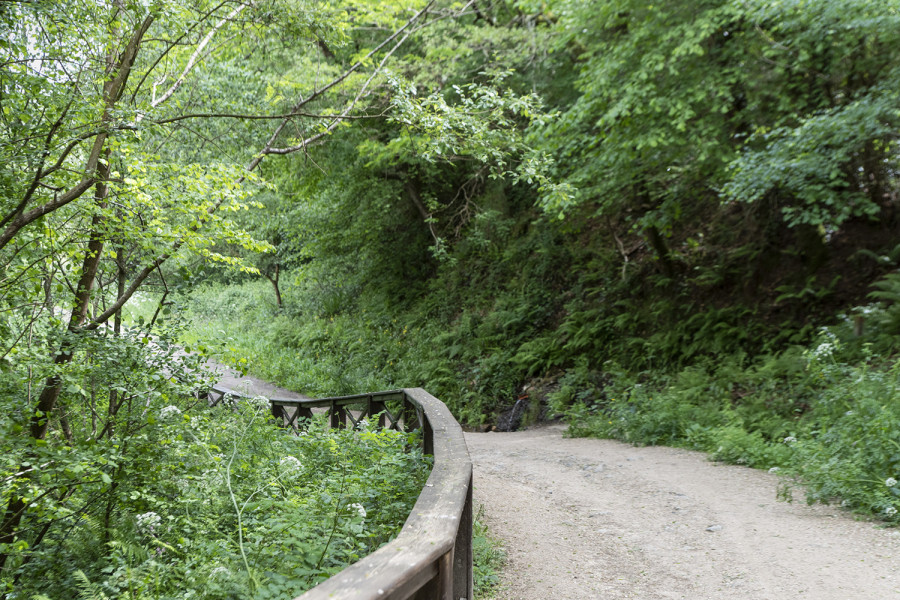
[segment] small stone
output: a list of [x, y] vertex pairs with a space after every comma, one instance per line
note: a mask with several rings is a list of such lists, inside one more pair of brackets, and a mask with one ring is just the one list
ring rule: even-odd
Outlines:
[[710, 526], [706, 528], [706, 531], [711, 532], [717, 532], [722, 530], [724, 526], [717, 524]]

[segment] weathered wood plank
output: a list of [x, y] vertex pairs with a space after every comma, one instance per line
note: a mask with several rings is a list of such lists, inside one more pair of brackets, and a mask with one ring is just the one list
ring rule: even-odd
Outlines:
[[[421, 410], [423, 421], [431, 428], [434, 460], [432, 472], [401, 532], [395, 540], [300, 597], [305, 600], [345, 599], [364, 600], [381, 598], [402, 600], [418, 597], [410, 594], [428, 585], [427, 598], [431, 599], [472, 598], [467, 589], [471, 578], [471, 562], [467, 556], [457, 563], [453, 559], [461, 525], [471, 511], [471, 487], [472, 467], [461, 429], [444, 404], [420, 388], [404, 390], [409, 400]], [[471, 537], [471, 523], [467, 522], [469, 533]], [[458, 581], [461, 593], [456, 596]], [[444, 565], [443, 576], [439, 565]]]
[[[298, 417], [311, 417], [313, 408], [327, 408], [332, 427], [346, 427], [348, 419], [355, 424], [360, 418], [381, 413], [379, 425], [385, 425], [385, 414], [398, 429], [402, 420], [404, 429], [418, 428], [422, 430], [424, 451], [434, 457], [432, 472], [397, 538], [301, 596], [296, 600], [455, 600], [472, 598], [472, 466], [461, 428], [444, 404], [421, 388], [408, 389], [314, 400], [271, 398], [273, 416], [279, 416], [295, 429]], [[390, 401], [403, 401], [397, 419], [389, 414], [385, 404]], [[216, 385], [211, 391], [223, 398], [227, 394], [242, 395]], [[364, 406], [356, 419], [349, 417], [347, 406]]]

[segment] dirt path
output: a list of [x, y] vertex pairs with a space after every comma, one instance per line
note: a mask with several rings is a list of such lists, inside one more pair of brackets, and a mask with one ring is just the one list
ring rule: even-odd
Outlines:
[[607, 440], [564, 439], [561, 425], [514, 433], [465, 434], [475, 468], [475, 499], [492, 533], [505, 543], [509, 560], [498, 600], [668, 599], [813, 600], [900, 600], [900, 529], [882, 529], [876, 524], [855, 520], [835, 507], [776, 502], [777, 477], [764, 472], [712, 463], [699, 453], [660, 447], [638, 448]]
[[234, 391], [250, 395], [260, 395], [268, 397], [286, 398], [293, 399], [307, 399], [308, 397], [298, 393], [274, 385], [252, 376], [243, 376], [238, 372], [223, 365], [211, 361], [211, 365], [219, 371], [220, 375], [218, 379], [219, 384]]
[[[551, 426], [513, 433], [466, 433], [466, 439], [474, 465], [475, 501], [492, 533], [504, 542], [509, 559], [496, 600], [613, 600], [631, 598], [644, 600], [900, 600], [900, 529], [884, 529], [873, 523], [858, 521], [835, 507], [776, 502], [777, 477], [764, 472], [713, 463], [700, 453], [662, 447], [638, 448], [607, 440], [562, 438], [563, 426]], [[280, 397], [304, 396], [225, 369], [219, 383], [240, 392]]]

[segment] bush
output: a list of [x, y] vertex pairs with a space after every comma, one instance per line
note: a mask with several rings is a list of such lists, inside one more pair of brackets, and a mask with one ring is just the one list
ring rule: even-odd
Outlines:
[[[900, 478], [900, 362], [875, 355], [871, 347], [843, 343], [839, 332], [826, 328], [808, 349], [794, 349], [747, 364], [741, 356], [686, 368], [673, 376], [632, 374], [609, 363], [602, 379], [582, 371], [569, 372], [556, 399], [563, 404], [571, 402], [567, 412], [571, 435], [610, 437], [637, 444], [667, 444], [709, 452], [711, 459], [765, 469], [778, 468], [786, 477], [784, 486], [802, 485], [809, 502], [839, 501], [844, 506], [892, 522], [899, 522], [900, 488], [895, 482]], [[569, 385], [580, 381], [583, 387]]]
[[153, 443], [123, 466], [129, 477], [117, 477], [111, 527], [102, 527], [102, 514], [87, 513], [71, 521], [69, 528], [49, 536], [18, 570], [15, 591], [18, 597], [68, 597], [73, 586], [81, 590], [81, 598], [187, 598], [209, 600], [242, 597], [262, 599], [293, 598], [389, 541], [399, 531], [428, 476], [429, 468], [414, 435], [386, 430], [331, 430], [322, 418], [315, 420], [297, 437], [275, 427], [264, 397], [217, 409], [187, 410], [168, 405], [149, 417], [144, 435]]

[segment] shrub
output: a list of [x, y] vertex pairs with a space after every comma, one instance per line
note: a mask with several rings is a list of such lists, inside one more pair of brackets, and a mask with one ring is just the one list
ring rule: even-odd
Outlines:
[[49, 536], [17, 571], [16, 594], [27, 598], [39, 593], [51, 598], [67, 596], [72, 587], [80, 588], [82, 597], [226, 599], [238, 597], [291, 599], [389, 541], [400, 529], [427, 478], [429, 467], [413, 434], [385, 430], [331, 430], [323, 419], [314, 419], [298, 437], [276, 428], [270, 418], [267, 399], [232, 403], [234, 409], [184, 410], [169, 405], [150, 417], [144, 434], [153, 441], [147, 454], [136, 456], [125, 466], [129, 476], [119, 480], [111, 527], [104, 527], [93, 511], [71, 521], [68, 530]]

